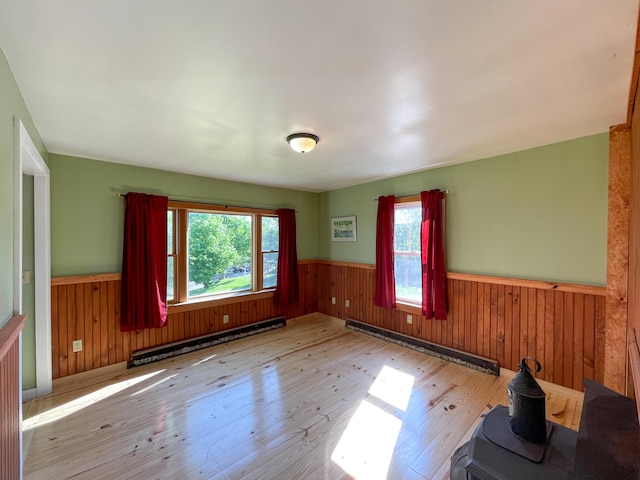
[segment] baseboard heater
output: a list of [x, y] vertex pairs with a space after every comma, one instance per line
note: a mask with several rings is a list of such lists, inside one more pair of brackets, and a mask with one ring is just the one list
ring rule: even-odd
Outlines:
[[142, 365], [216, 345], [270, 330], [286, 326], [285, 318], [282, 316], [249, 325], [189, 339], [182, 341], [151, 348], [134, 352], [128, 364], [128, 368]]
[[426, 341], [385, 329], [352, 319], [347, 319], [346, 324], [348, 328], [368, 334], [418, 351], [466, 366], [489, 374], [500, 375], [500, 369], [497, 361]]

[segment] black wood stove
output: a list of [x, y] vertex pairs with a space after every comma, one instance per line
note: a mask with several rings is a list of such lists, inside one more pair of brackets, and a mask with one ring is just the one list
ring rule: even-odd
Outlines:
[[530, 441], [513, 431], [508, 406], [496, 406], [483, 418], [469, 441], [457, 450], [451, 458], [450, 480], [536, 480], [540, 479], [593, 480], [640, 480], [640, 429], [635, 401], [610, 390], [594, 381], [584, 379], [585, 393], [579, 432], [574, 431], [553, 422], [545, 421], [544, 441]]
[[[451, 472], [451, 480], [476, 480], [539, 479], [566, 479], [574, 465], [577, 439], [577, 433], [563, 426], [545, 420], [545, 405], [546, 395], [535, 379], [527, 362], [528, 358], [523, 358], [519, 365], [519, 371], [508, 385], [508, 407], [500, 406], [495, 407], [485, 416], [468, 443], [457, 452], [456, 464], [464, 467]], [[542, 368], [537, 359], [528, 357], [536, 366], [536, 373]]]
[[510, 428], [508, 410], [507, 406], [496, 406], [486, 415], [476, 429], [469, 442], [456, 451], [452, 459], [451, 480], [501, 480], [524, 479], [567, 479], [574, 466], [577, 437], [576, 431], [548, 421], [546, 431], [547, 439], [546, 443], [536, 443], [524, 440], [514, 435]]

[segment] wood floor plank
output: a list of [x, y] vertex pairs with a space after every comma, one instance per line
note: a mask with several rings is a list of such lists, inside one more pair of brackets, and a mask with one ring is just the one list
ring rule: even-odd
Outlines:
[[[100, 376], [55, 382], [53, 395], [30, 401], [24, 405], [25, 451], [25, 480], [81, 478], [102, 479], [293, 479], [447, 479], [452, 452], [469, 438], [483, 414], [496, 404], [506, 403], [507, 385], [514, 372], [495, 377], [346, 328], [342, 321], [319, 313], [287, 321], [286, 327], [129, 370], [111, 370]], [[548, 396], [547, 413], [553, 421], [577, 429], [582, 405], [582, 394], [549, 384], [542, 385]], [[365, 469], [375, 464], [373, 473]]]

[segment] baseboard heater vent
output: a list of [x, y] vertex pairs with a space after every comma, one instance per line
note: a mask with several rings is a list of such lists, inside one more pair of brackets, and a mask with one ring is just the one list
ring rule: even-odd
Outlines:
[[181, 341], [148, 349], [136, 351], [132, 355], [127, 367], [129, 368], [142, 365], [216, 345], [252, 335], [265, 332], [274, 329], [284, 327], [286, 323], [283, 316], [250, 325]]
[[500, 369], [497, 361], [433, 343], [374, 326], [355, 320], [347, 319], [346, 324], [347, 328], [362, 332], [430, 355], [460, 364], [489, 374], [500, 375]]

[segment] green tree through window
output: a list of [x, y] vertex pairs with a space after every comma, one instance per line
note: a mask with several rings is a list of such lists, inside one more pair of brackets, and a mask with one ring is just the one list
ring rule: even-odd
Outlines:
[[168, 302], [173, 303], [184, 303], [195, 297], [211, 296], [233, 292], [252, 292], [275, 287], [278, 255], [278, 220], [275, 210], [240, 208], [235, 212], [224, 206], [177, 202], [171, 202], [168, 214]]
[[421, 299], [422, 280], [421, 275], [421, 249], [420, 242], [421, 218], [422, 212], [420, 203], [407, 203], [395, 205], [394, 230], [394, 260], [396, 295], [398, 299], [411, 303], [419, 303]]
[[[233, 228], [239, 225], [235, 222], [225, 222], [225, 215], [191, 212], [189, 216], [188, 245], [189, 281], [203, 286], [203, 290], [208, 291], [214, 282], [214, 277], [231, 267], [244, 252], [237, 252], [234, 239], [238, 245], [238, 232], [232, 232]], [[248, 253], [250, 259], [250, 247]]]
[[262, 268], [263, 286], [266, 288], [276, 286], [276, 278], [278, 258], [279, 238], [279, 223], [277, 217], [265, 217], [262, 217], [262, 244], [261, 251], [263, 259], [262, 262]]

